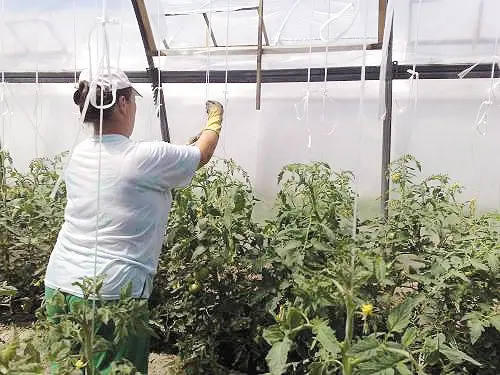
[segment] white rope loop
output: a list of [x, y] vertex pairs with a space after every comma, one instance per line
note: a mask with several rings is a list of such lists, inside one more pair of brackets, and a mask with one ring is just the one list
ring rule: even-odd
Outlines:
[[[97, 94], [96, 92], [98, 83], [97, 80], [91, 77], [94, 77], [92, 65], [92, 38], [98, 27], [101, 26], [101, 30], [103, 34], [104, 41], [100, 58], [98, 64], [96, 75], [97, 76], [106, 69], [110, 72], [111, 68], [109, 64], [109, 45], [106, 27], [109, 24], [115, 24], [118, 22], [114, 19], [107, 19], [103, 13], [103, 17], [98, 17], [89, 34], [87, 43], [89, 63], [88, 66], [90, 79], [89, 86], [89, 91], [85, 100], [83, 108], [80, 117], [78, 130], [69, 153], [63, 167], [62, 173], [59, 176], [50, 194], [51, 199], [54, 199], [59, 189], [76, 147], [81, 133], [84, 127], [84, 120], [90, 103], [96, 108], [104, 110], [111, 107], [116, 101], [116, 84], [111, 82], [112, 101], [109, 105], [97, 104]], [[105, 68], [104, 64], [105, 59], [108, 64]]]
[[[339, 12], [330, 16], [328, 20], [321, 25], [319, 33], [320, 39], [324, 42], [328, 42], [330, 43], [338, 41], [341, 38], [351, 29], [356, 19], [359, 12], [359, 0], [354, 0], [349, 3]], [[351, 9], [355, 10], [354, 11], [354, 15], [352, 19], [350, 24], [348, 25], [346, 29], [339, 33], [335, 38], [331, 39], [329, 37], [329, 26], [336, 21], [342, 18], [345, 13]], [[324, 31], [328, 27], [328, 34], [325, 38]]]
[[[481, 103], [477, 112], [473, 127], [477, 130], [479, 134], [485, 136], [487, 132], [489, 113], [492, 105], [495, 103], [496, 97], [495, 91], [500, 84], [500, 82], [495, 82], [495, 73], [497, 66], [497, 64], [500, 59], [497, 53], [499, 41], [500, 33], [498, 33], [495, 40], [494, 53], [491, 58], [492, 62], [490, 81], [487, 96]], [[483, 58], [468, 68], [458, 74], [458, 79], [464, 79], [468, 75], [479, 65], [489, 58]]]

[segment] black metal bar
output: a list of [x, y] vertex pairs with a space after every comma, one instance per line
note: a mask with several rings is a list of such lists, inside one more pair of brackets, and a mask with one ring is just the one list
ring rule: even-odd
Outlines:
[[[160, 108], [159, 112], [160, 122], [160, 128], [163, 141], [170, 142], [170, 136], [163, 92], [162, 87], [162, 81], [159, 77], [158, 70], [155, 66], [151, 53], [152, 51], [156, 50], [156, 46], [152, 45], [152, 35], [150, 25], [147, 29], [144, 20], [148, 20], [147, 15], [143, 14], [145, 11], [145, 6], [143, 0], [132, 0], [132, 3], [141, 35], [143, 41], [147, 62], [149, 67], [147, 71], [149, 82], [152, 83], [153, 89], [153, 94], [156, 105], [159, 100]], [[142, 9], [139, 6], [139, 1], [141, 1]]]
[[[203, 11], [200, 11], [196, 12], [190, 12], [170, 13], [166, 13], [163, 15], [167, 17], [178, 16], [183, 16], [194, 15], [202, 13], [206, 13]], [[253, 6], [251, 7], [242, 7], [228, 10], [230, 12], [249, 11], [258, 9], [258, 7], [257, 6]], [[212, 13], [223, 13], [227, 12], [227, 10], [212, 10]]]
[[268, 36], [267, 31], [264, 20], [262, 22], [262, 27], [263, 35], [265, 43], [266, 46], [270, 46], [269, 40]]
[[263, 49], [262, 45], [263, 39], [263, 0], [259, 0], [258, 14], [259, 18], [258, 27], [258, 43], [257, 50], [256, 83], [256, 110], [260, 110], [261, 104], [262, 82], [262, 61]]
[[391, 28], [389, 38], [387, 58], [387, 65], [385, 81], [385, 92], [384, 96], [385, 106], [385, 117], [383, 123], [382, 148], [381, 182], [381, 212], [384, 219], [387, 219], [388, 215], [388, 202], [390, 197], [389, 192], [389, 169], [391, 158], [391, 147], [392, 125], [392, 107], [393, 93], [392, 89], [393, 73], [394, 72], [392, 59], [393, 41], [393, 22], [391, 19]]
[[[429, 79], [438, 80], [459, 79], [458, 74], [473, 65], [473, 63], [465, 64], [441, 65], [437, 64], [417, 65], [417, 69], [419, 73], [419, 79]], [[262, 83], [299, 82], [307, 82], [307, 67], [297, 69], [278, 69], [262, 70]], [[206, 83], [206, 71], [161, 71], [161, 83]], [[354, 66], [352, 67], [335, 67], [327, 69], [327, 81], [360, 81], [361, 67]], [[40, 83], [74, 83], [74, 71], [65, 72], [38, 72], [38, 79]], [[256, 70], [228, 70], [228, 83], [256, 83]], [[5, 72], [5, 82], [10, 83], [36, 83], [36, 72], [30, 72]], [[464, 79], [491, 78], [492, 63], [477, 65]], [[144, 71], [125, 71], [132, 83], [151, 83], [151, 73]], [[400, 65], [393, 62], [393, 80], [409, 79], [410, 75], [407, 70], [412, 69], [412, 65]], [[366, 80], [379, 80], [380, 66], [366, 66]], [[324, 82], [324, 68], [311, 68], [311, 82]], [[225, 83], [225, 71], [211, 71], [210, 78], [210, 83]], [[497, 64], [495, 71], [495, 78], [500, 78], [500, 68]], [[157, 69], [155, 74], [157, 78]]]
[[207, 28], [207, 29], [210, 33], [212, 41], [214, 47], [218, 47], [217, 43], [210, 21], [206, 13], [203, 13], [203, 15]]

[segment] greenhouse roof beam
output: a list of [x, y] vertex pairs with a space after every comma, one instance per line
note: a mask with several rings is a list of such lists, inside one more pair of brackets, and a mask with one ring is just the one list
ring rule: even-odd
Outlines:
[[[205, 53], [213, 55], [224, 55], [226, 54], [234, 56], [241, 55], [252, 55], [256, 53], [256, 49], [260, 48], [258, 44], [240, 45], [228, 45], [224, 46], [218, 45], [207, 15], [207, 9], [203, 8], [186, 12], [170, 13], [163, 14], [168, 17], [202, 14], [204, 18], [211, 35], [212, 41], [215, 48], [211, 48], [209, 53], [206, 47], [201, 46], [195, 47], [173, 48], [169, 46], [159, 51], [151, 51], [152, 56], [162, 55], [163, 56], [198, 56]], [[264, 36], [265, 46], [262, 51], [263, 54], [287, 54], [306, 53], [310, 52], [310, 45], [270, 46], [268, 35], [264, 19], [264, 15], [259, 15], [259, 29], [262, 28], [263, 38]], [[382, 45], [387, 7], [386, 0], [379, 0], [378, 15], [378, 30], [376, 43], [370, 43], [365, 47], [369, 50], [377, 50], [381, 49]], [[312, 46], [311, 52], [324, 52], [326, 48], [329, 51], [346, 51], [363, 50], [364, 44], [328, 45]], [[255, 10], [259, 12], [260, 3], [259, 6], [245, 7], [238, 7], [231, 9], [217, 9], [210, 11], [212, 13], [248, 11]]]
[[210, 34], [212, 42], [214, 47], [217, 47], [218, 45], [216, 40], [215, 35], [211, 26], [210, 20], [209, 19], [207, 13], [203, 13], [203, 17], [207, 27], [207, 30]]
[[[263, 46], [263, 54], [285, 54], [308, 53], [310, 48], [312, 53], [321, 52], [325, 52], [326, 45], [319, 46], [299, 45], [274, 47], [276, 46]], [[249, 45], [243, 46], [219, 46], [210, 49], [210, 55], [215, 56], [219, 56], [226, 55], [226, 53], [231, 56], [246, 55], [254, 55], [256, 50], [257, 45]], [[196, 47], [194, 48], [172, 48], [159, 50], [162, 56], [199, 56], [208, 53], [207, 48], [203, 47]], [[339, 51], [348, 51], [363, 50], [363, 44], [356, 44], [354, 45], [336, 45], [328, 46], [328, 51], [332, 52]], [[381, 43], [371, 43], [366, 46], [366, 50], [379, 50], [381, 47]], [[157, 56], [159, 51], [154, 51], [153, 56]]]
[[[176, 13], [169, 13], [163, 14], [168, 17], [179, 16], [202, 14], [206, 25], [207, 26], [207, 30], [210, 34], [212, 41], [214, 47], [224, 47], [224, 53], [226, 53], [228, 47], [232, 48], [237, 47], [248, 47], [244, 45], [232, 45], [234, 46], [225, 45], [223, 46], [217, 43], [216, 37], [214, 32], [208, 15], [206, 10], [194, 10], [190, 12]], [[173, 55], [177, 52], [172, 53], [169, 51], [180, 51], [193, 50], [193, 54], [199, 49], [205, 49], [206, 47], [185, 48], [177, 49], [171, 49], [170, 46], [166, 45], [166, 50], [160, 50], [160, 54], [165, 55]], [[259, 6], [254, 6], [252, 7], [242, 7], [229, 10], [214, 10], [210, 13], [225, 13], [243, 11], [250, 11], [255, 10], [259, 13]], [[266, 47], [269, 46], [269, 40], [264, 20], [259, 14], [259, 30], [261, 27]], [[158, 55], [158, 51], [153, 51], [152, 55], [154, 56]], [[251, 45], [254, 47], [259, 45]], [[182, 51], [181, 54], [185, 54]], [[225, 42], [228, 44], [228, 41]]]
[[387, 220], [389, 212], [388, 207], [390, 196], [390, 189], [389, 172], [391, 160], [392, 130], [392, 114], [393, 92], [393, 78], [396, 69], [393, 63], [393, 29], [394, 21], [392, 17], [391, 21], [390, 32], [387, 51], [386, 64], [385, 88], [384, 93], [385, 115], [383, 119], [382, 140], [381, 182], [381, 215], [385, 221]]
[[[170, 13], [165, 13], [164, 15], [168, 17], [177, 16], [181, 16], [197, 14], [201, 14], [206, 13], [206, 10], [203, 10], [195, 9], [193, 10], [188, 12]], [[253, 6], [251, 7], [239, 7], [229, 10], [232, 12], [245, 11], [258, 10], [258, 6]], [[212, 13], [223, 13], [227, 12], [227, 10], [213, 10]]]
[[152, 83], [153, 89], [153, 95], [155, 104], [159, 104], [158, 113], [160, 120], [160, 128], [163, 141], [170, 142], [170, 135], [163, 91], [161, 79], [159, 78], [161, 75], [155, 65], [151, 53], [157, 50], [146, 6], [145, 5], [144, 0], [132, 0], [132, 3], [143, 42], [146, 57], [148, 65], [147, 74], [149, 79], [148, 82]]
[[[459, 79], [458, 74], [474, 64], [448, 64], [444, 65], [434, 64], [417, 65], [419, 79]], [[307, 82], [307, 67], [299, 69], [276, 69], [262, 70], [262, 83], [299, 82]], [[160, 79], [161, 83], [206, 83], [206, 70], [201, 71], [162, 71]], [[327, 81], [359, 81], [361, 77], [361, 67], [356, 66], [348, 67], [332, 67], [327, 69]], [[43, 83], [74, 83], [74, 71], [65, 72], [38, 72], [38, 82]], [[228, 83], [256, 83], [256, 69], [251, 70], [228, 70]], [[5, 72], [4, 76], [7, 83], [35, 83], [37, 72]], [[482, 78], [491, 78], [492, 63], [478, 64], [464, 79]], [[132, 83], [151, 83], [151, 75], [145, 71], [126, 71], [127, 74]], [[401, 65], [393, 63], [393, 79], [400, 80], [410, 78], [407, 70], [412, 69], [412, 65]], [[379, 80], [380, 66], [366, 66], [366, 80]], [[324, 68], [311, 68], [311, 82], [324, 82]], [[225, 71], [210, 71], [210, 83], [225, 83]], [[500, 68], [497, 63], [495, 70], [495, 78], [500, 78]]]

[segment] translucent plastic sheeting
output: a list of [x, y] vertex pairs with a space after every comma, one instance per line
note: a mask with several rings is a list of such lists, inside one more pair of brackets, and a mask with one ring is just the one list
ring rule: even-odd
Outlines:
[[[147, 65], [141, 37], [131, 2], [127, 0], [2, 0], [0, 11], [0, 71], [67, 71], [83, 69], [89, 65], [88, 49], [90, 35], [102, 12], [105, 3], [112, 60], [126, 70], [144, 70]], [[461, 63], [490, 62], [495, 60], [499, 24], [496, 17], [500, 12], [500, 3], [496, 0], [396, 0], [395, 5], [394, 32], [394, 59], [402, 63]], [[235, 10], [257, 6], [257, 0], [202, 0], [192, 1], [170, 0], [145, 0], [157, 45], [164, 48], [164, 40], [171, 49], [202, 47], [194, 56], [169, 56], [160, 60], [160, 67], [171, 70], [238, 69], [251, 69], [256, 67], [256, 49], [252, 48], [244, 56], [230, 56], [227, 64], [224, 51], [216, 56], [209, 47], [212, 43], [202, 14], [206, 11], [219, 46], [256, 45], [258, 26], [257, 10]], [[364, 19], [367, 23], [367, 43], [376, 42], [378, 23], [378, 0], [264, 0], [264, 20], [271, 47], [282, 47], [363, 44]], [[330, 66], [359, 65], [363, 54], [359, 51], [329, 52], [327, 61], [324, 53], [315, 53], [310, 60], [305, 47], [304, 53], [284, 54], [263, 54], [263, 68], [324, 66], [326, 60]], [[381, 57], [380, 51], [368, 51], [367, 65], [380, 65]], [[91, 44], [95, 55], [97, 45], [94, 32]], [[165, 13], [181, 13], [185, 15], [165, 17]], [[339, 19], [328, 20], [340, 13]]]
[[[305, 67], [309, 66], [322, 67], [327, 60], [330, 66], [349, 65], [359, 65], [362, 60], [362, 53], [359, 49], [363, 42], [369, 44], [378, 42], [379, 1], [374, 0], [264, 0], [264, 23], [269, 42], [269, 52], [265, 49], [262, 63], [264, 69]], [[235, 69], [251, 69], [256, 67], [256, 50], [258, 31], [258, 1], [238, 0], [189, 1], [161, 0], [146, 0], [157, 45], [166, 48], [168, 57], [161, 59], [159, 64], [163, 69], [202, 70], [209, 68], [214, 70]], [[337, 52], [317, 52], [309, 56], [308, 46], [322, 47], [327, 45], [334, 46], [357, 45], [357, 50]], [[281, 47], [294, 47], [301, 48], [302, 53], [282, 53], [276, 54], [271, 51]], [[377, 65], [380, 61], [380, 51], [369, 51], [367, 63]], [[246, 46], [254, 46], [241, 55], [236, 54], [234, 50]], [[214, 34], [218, 48], [216, 54], [210, 31]], [[204, 13], [211, 26], [211, 30], [207, 27]], [[226, 55], [225, 46], [233, 48]], [[365, 39], [365, 20], [368, 26]]]
[[[271, 46], [302, 46], [310, 44], [323, 46], [327, 41], [335, 45], [358, 44], [363, 37], [364, 26], [362, 14], [367, 11], [371, 11], [369, 34], [369, 43], [377, 42], [378, 34], [378, 0], [264, 0], [264, 23]], [[211, 21], [212, 29], [219, 46], [256, 45], [258, 32], [258, 0], [198, 0], [190, 1], [168, 0], [147, 0], [152, 22], [157, 22], [158, 17], [155, 13], [155, 5], [158, 9], [157, 1], [161, 2], [160, 12], [169, 15], [158, 18], [164, 25], [160, 30], [165, 33], [163, 37], [170, 48], [204, 47], [212, 43], [206, 31], [206, 25], [203, 14]], [[230, 33], [226, 32], [228, 21]]]
[[[227, 89], [228, 93], [223, 130], [215, 156], [226, 158], [232, 158], [250, 174], [256, 193], [264, 202], [262, 207], [269, 207], [277, 190], [276, 178], [283, 165], [296, 162], [326, 161], [336, 170], [353, 170], [358, 177], [360, 195], [373, 203], [379, 194], [381, 129], [377, 122], [376, 109], [378, 90], [376, 81], [367, 84], [365, 109], [362, 125], [358, 118], [360, 82], [342, 83], [327, 83], [328, 101], [323, 106], [323, 83], [311, 84], [308, 122], [297, 118], [296, 106], [301, 103], [304, 96], [305, 84], [266, 84], [262, 101], [262, 112], [254, 111], [254, 84], [230, 84]], [[43, 92], [41, 106], [43, 115], [37, 127], [37, 134], [32, 124], [33, 112], [36, 105], [34, 99], [35, 85], [15, 84], [8, 86], [8, 99], [12, 114], [0, 120], [4, 119], [4, 145], [11, 153], [18, 168], [25, 169], [37, 150], [39, 156], [51, 155], [71, 149], [78, 127], [76, 116], [77, 107], [72, 102], [73, 86], [69, 84], [47, 84], [42, 86]], [[183, 144], [192, 136], [198, 133], [205, 123], [204, 107], [206, 88], [205, 84], [168, 84], [164, 87], [169, 125], [173, 143]], [[145, 98], [138, 98], [137, 119], [132, 138], [136, 140], [161, 140], [160, 129], [148, 85], [137, 85]], [[224, 102], [225, 84], [212, 84], [209, 88], [209, 97]], [[81, 139], [90, 133], [87, 128], [81, 135]], [[308, 127], [311, 135], [310, 146], [308, 139]]]
[[[377, 207], [380, 182], [381, 140], [382, 132], [377, 119], [378, 84], [374, 82], [367, 83], [365, 108], [360, 122], [359, 115], [360, 82], [355, 82], [331, 83], [327, 85], [329, 102], [323, 107], [323, 83], [311, 84], [308, 123], [303, 116], [297, 116], [296, 107], [300, 107], [304, 96], [305, 83], [264, 84], [261, 112], [254, 111], [254, 84], [229, 84], [228, 97], [220, 143], [216, 151], [216, 156], [234, 159], [250, 174], [257, 196], [263, 200], [261, 207], [270, 208], [277, 190], [277, 176], [282, 167], [290, 163], [318, 161], [328, 162], [334, 170], [351, 170], [357, 174], [362, 209]], [[181, 143], [200, 130], [204, 123], [203, 103], [206, 93], [204, 84], [171, 84], [165, 86], [165, 91], [172, 142]], [[211, 84], [209, 97], [223, 101], [225, 88], [223, 84]], [[309, 133], [312, 139], [309, 145]]]
[[394, 30], [394, 59], [402, 63], [433, 63], [476, 62], [482, 59], [486, 61], [493, 61], [493, 57], [496, 53], [496, 40], [500, 31], [500, 25], [497, 18], [500, 13], [500, 2], [496, 0], [469, 0], [465, 1], [449, 0], [395, 0]]
[[[0, 103], [0, 144], [11, 153], [16, 166], [23, 171], [34, 157], [50, 156], [65, 151], [70, 151], [79, 131], [79, 115], [78, 108], [73, 102], [72, 96], [75, 90], [73, 84], [42, 84], [38, 87], [34, 84], [7, 84], [0, 87], [4, 94], [3, 99]], [[142, 94], [144, 98], [137, 98], [138, 112], [133, 138], [139, 140], [146, 140], [161, 139], [159, 121], [156, 116], [150, 86], [146, 84], [136, 84], [135, 86]], [[77, 140], [79, 141], [91, 134], [90, 128], [85, 124]]]
[[[276, 178], [280, 169], [289, 162], [327, 161], [336, 170], [351, 170], [356, 172], [362, 212], [370, 202], [375, 211], [380, 187], [382, 129], [377, 115], [378, 82], [366, 82], [364, 109], [359, 119], [360, 82], [328, 82], [327, 87], [328, 100], [324, 106], [324, 83], [311, 83], [307, 122], [302, 107], [306, 83], [263, 84], [262, 111], [254, 111], [255, 88], [253, 84], [228, 84], [223, 130], [216, 156], [235, 159], [250, 175], [258, 196], [269, 206], [277, 189]], [[407, 81], [394, 81], [393, 148], [392, 160], [406, 153], [414, 154], [422, 163], [426, 175], [433, 173], [446, 173], [466, 187], [464, 198], [476, 197], [481, 208], [500, 208], [500, 162], [496, 155], [500, 133], [500, 106], [496, 102], [491, 106], [485, 136], [479, 133], [474, 124], [479, 106], [488, 92], [490, 80], [482, 80], [419, 81], [418, 97], [410, 96], [410, 87]], [[72, 102], [73, 84], [6, 84], [0, 120], [0, 137], [3, 145], [12, 153], [16, 166], [23, 169], [34, 156], [52, 155], [70, 149], [78, 131], [77, 108]], [[205, 119], [204, 106], [207, 86], [203, 84], [165, 84], [164, 88], [172, 142], [182, 144], [202, 128]], [[144, 98], [138, 98], [136, 125], [132, 138], [138, 140], [161, 140], [160, 129], [149, 85], [137, 85]], [[209, 97], [223, 102], [226, 88], [224, 84], [210, 84]], [[82, 138], [90, 133], [87, 129], [81, 134]]]
[[403, 154], [409, 153], [415, 156], [422, 164], [426, 175], [434, 173], [447, 173], [455, 181], [465, 186], [463, 197], [467, 199], [477, 199], [479, 207], [486, 210], [500, 208], [500, 160], [498, 156], [500, 133], [500, 103], [494, 103], [490, 109], [488, 122], [483, 136], [476, 128], [476, 113], [490, 86], [490, 81], [486, 79], [446, 81], [419, 81], [419, 90], [417, 106], [408, 105], [409, 84], [403, 81], [395, 82], [395, 101], [393, 119], [393, 159]]
[[102, 7], [105, 3], [105, 14], [109, 22], [107, 29], [110, 41], [110, 53], [113, 65], [118, 65], [125, 70], [144, 70], [147, 65], [142, 41], [132, 5], [130, 0], [55, 0], [2, 0], [0, 11], [0, 71], [69, 71], [89, 67], [89, 43], [95, 61], [99, 44], [96, 26], [103, 13]]

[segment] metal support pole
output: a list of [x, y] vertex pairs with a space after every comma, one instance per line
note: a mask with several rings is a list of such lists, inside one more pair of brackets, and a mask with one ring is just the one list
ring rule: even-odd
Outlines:
[[261, 104], [262, 80], [262, 62], [263, 48], [262, 44], [263, 40], [263, 29], [264, 25], [263, 14], [263, 0], [259, 0], [259, 4], [258, 11], [259, 15], [258, 32], [258, 45], [257, 52], [256, 87], [256, 110], [260, 110]]
[[143, 42], [148, 66], [147, 72], [148, 71], [153, 88], [154, 100], [157, 105], [159, 100], [160, 109], [159, 112], [162, 140], [170, 143], [170, 137], [164, 98], [162, 87], [161, 79], [158, 79], [158, 70], [155, 66], [152, 56], [153, 51], [157, 51], [155, 44], [145, 5], [143, 0], [132, 0], [132, 3], [136, 17]]
[[385, 84], [385, 99], [386, 115], [383, 122], [382, 151], [381, 186], [381, 210], [383, 218], [387, 220], [388, 214], [389, 188], [389, 167], [391, 159], [392, 112], [393, 87], [392, 83], [393, 79], [393, 70], [394, 68], [392, 60], [393, 42], [393, 22], [391, 22], [391, 28], [388, 46], [386, 73]]
[[203, 13], [203, 15], [207, 28], [207, 30], [210, 34], [214, 48], [218, 46], [215, 36], [215, 35], [213, 31], [212, 26], [209, 19], [207, 15], [207, 13]]

